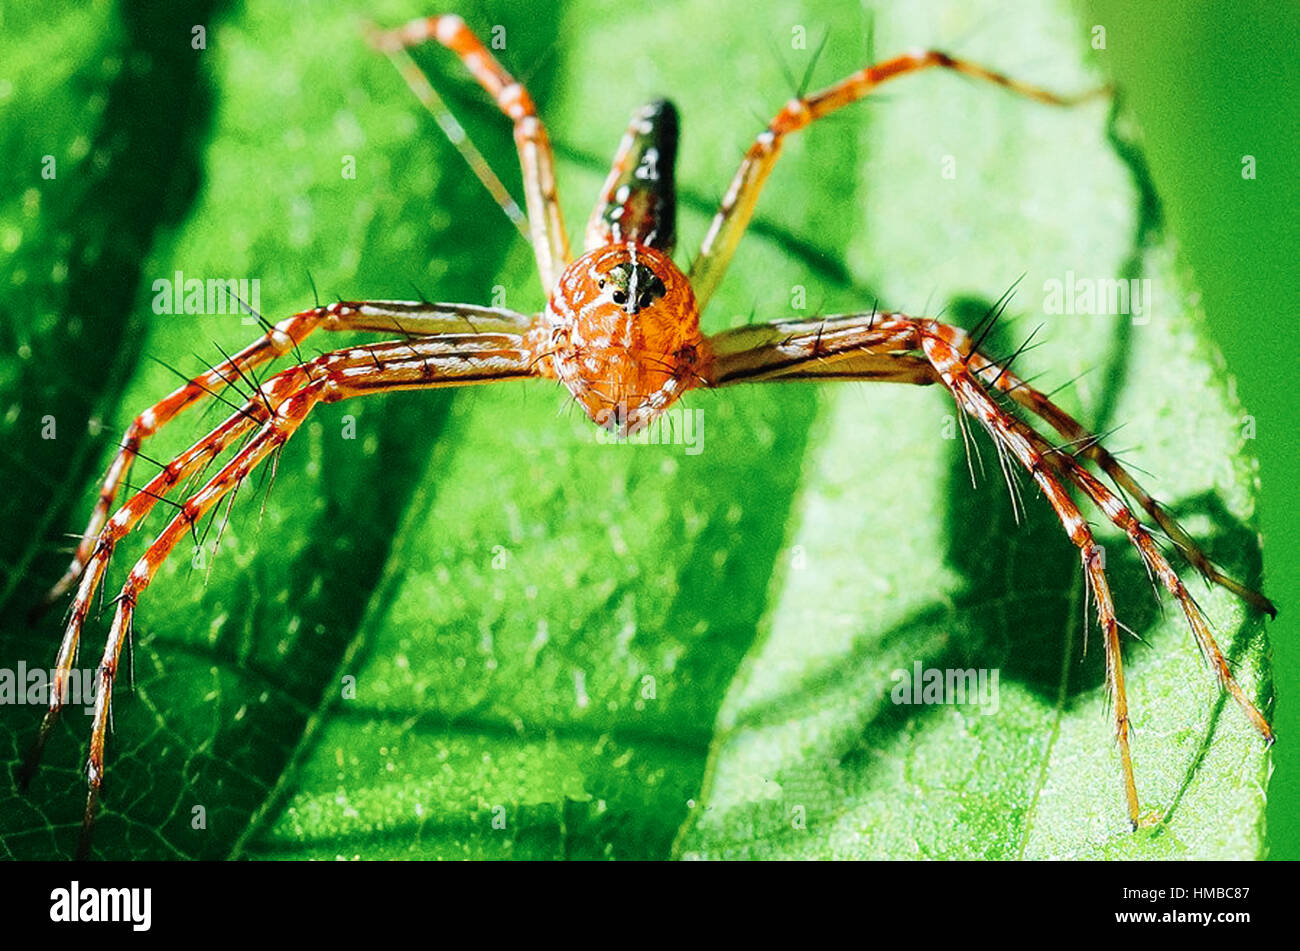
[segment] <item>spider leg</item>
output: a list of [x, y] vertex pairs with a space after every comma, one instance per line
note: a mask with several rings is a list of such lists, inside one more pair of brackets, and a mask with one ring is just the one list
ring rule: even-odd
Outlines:
[[320, 397], [315, 390], [308, 395], [301, 392], [277, 406], [276, 416], [197, 493], [189, 499], [134, 567], [117, 600], [114, 616], [104, 653], [96, 673], [97, 687], [93, 716], [90, 750], [87, 763], [88, 793], [77, 856], [80, 860], [88, 857], [93, 820], [103, 781], [104, 749], [113, 687], [122, 646], [131, 633], [135, 607], [139, 593], [145, 588], [166, 556], [223, 496], [241, 483], [251, 470], [284, 441]]
[[[1125, 532], [1151, 574], [1159, 579], [1177, 601], [1220, 685], [1234, 697], [1256, 729], [1271, 743], [1273, 734], [1266, 720], [1237, 683], [1199, 608], [1151, 535], [1118, 496], [1093, 475], [1071, 454], [1058, 450], [1026, 422], [1008, 412], [990, 395], [993, 388], [1001, 389], [1066, 434], [1074, 426], [1095, 447], [1098, 443], [1080, 425], [993, 361], [973, 349], [964, 330], [934, 321], [876, 312], [814, 320], [786, 321], [734, 329], [709, 338], [714, 355], [705, 385], [723, 386], [741, 382], [793, 379], [870, 379], [893, 382], [943, 383], [964, 412], [982, 424], [999, 447], [1019, 463], [1038, 484], [1081, 554], [1088, 589], [1095, 603], [1104, 638], [1107, 682], [1121, 756], [1125, 796], [1131, 822], [1140, 822], [1129, 742], [1129, 721], [1117, 622], [1099, 545], [1066, 489], [1067, 481], [1080, 489], [1112, 523]], [[1084, 454], [1098, 462], [1109, 458], [1117, 471], [1124, 472], [1111, 457]]]
[[377, 34], [372, 41], [384, 52], [402, 51], [435, 40], [458, 56], [473, 76], [514, 124], [514, 136], [522, 170], [529, 228], [544, 292], [549, 295], [560, 273], [572, 261], [557, 194], [553, 153], [547, 132], [531, 97], [522, 84], [509, 74], [458, 15], [441, 15], [413, 20], [399, 28]]
[[[1177, 548], [1208, 582], [1220, 585], [1271, 616], [1276, 617], [1276, 608], [1267, 597], [1224, 574], [1161, 504], [1145, 490], [1101, 443], [1099, 439], [1042, 393], [977, 352], [970, 355], [971, 366], [984, 380], [1007, 394], [1024, 408], [1044, 420], [1074, 447], [1074, 453], [1092, 461], [1137, 502], [1174, 543]], [[969, 341], [962, 330], [955, 333], [951, 342], [969, 354]]]
[[1001, 86], [1017, 94], [1047, 104], [1064, 106], [1078, 103], [1108, 90], [1096, 90], [1077, 96], [1060, 95], [937, 50], [916, 50], [865, 68], [819, 92], [791, 99], [749, 147], [714, 217], [689, 275], [701, 314], [722, 280], [737, 245], [753, 214], [761, 189], [776, 163], [786, 137], [834, 111], [866, 97], [889, 80], [931, 68], [948, 69]]
[[[922, 325], [958, 350], [984, 386], [998, 389], [1068, 439], [1073, 453], [1051, 447], [1034, 432], [1043, 449], [1072, 461], [1079, 455], [1094, 462], [1142, 507], [1208, 581], [1218, 584], [1271, 615], [1277, 613], [1270, 599], [1223, 574], [1160, 503], [1149, 495], [1097, 438], [1045, 395], [973, 347], [969, 335], [959, 327], [897, 315], [872, 313], [753, 325], [722, 332], [709, 341], [716, 356], [710, 384], [714, 386], [755, 380], [843, 378], [922, 383], [938, 381], [927, 362], [905, 351], [915, 350], [914, 329]], [[1148, 530], [1136, 520], [1118, 497], [1078, 465], [1062, 465], [1063, 474], [1085, 492], [1118, 527], [1130, 534], [1148, 566], [1158, 567], [1146, 552], [1156, 548]], [[1184, 587], [1175, 591], [1164, 568], [1153, 571], [1184, 606], [1191, 603]], [[1221, 669], [1213, 649], [1207, 654], [1216, 670]], [[1204, 625], [1193, 621], [1193, 629], [1200, 631]], [[1128, 527], [1131, 518], [1137, 529]]]
[[88, 853], [93, 819], [103, 782], [104, 752], [113, 687], [123, 644], [130, 635], [139, 597], [171, 551], [222, 498], [242, 484], [252, 470], [288, 440], [316, 405], [367, 394], [394, 390], [456, 386], [536, 377], [535, 362], [521, 334], [484, 333], [437, 336], [389, 342], [331, 352], [299, 367], [290, 368], [265, 383], [269, 402], [273, 405], [255, 435], [204, 485], [188, 499], [134, 566], [118, 597], [111, 629], [98, 671], [90, 750], [87, 763], [88, 793], [78, 853], [83, 857]]
[[[1090, 459], [1133, 495], [1206, 579], [1226, 588], [1274, 617], [1276, 612], [1270, 600], [1221, 573], [1171, 516], [1122, 467], [1094, 436], [1037, 390], [1031, 388], [980, 353], [971, 349], [964, 330], [940, 324], [935, 330], [966, 357], [969, 367], [988, 386], [998, 387], [1080, 447], [1078, 453]], [[1114, 525], [1126, 533], [1151, 575], [1157, 577], [1178, 603], [1191, 628], [1202, 654], [1222, 686], [1234, 699], [1254, 726], [1270, 744], [1275, 735], [1259, 709], [1244, 695], [1211, 631], [1208, 622], [1146, 527], [1132, 513], [1124, 501], [1078, 462], [1075, 454], [1053, 448], [1035, 431], [1027, 430], [1040, 449], [1051, 454], [1053, 462], [1081, 490]]]
[[821, 319], [781, 321], [739, 327], [716, 334], [707, 341], [714, 359], [704, 372], [704, 385], [717, 387], [749, 382], [842, 378], [925, 384], [939, 381], [937, 375], [928, 360], [906, 351], [916, 351], [916, 321], [903, 315], [874, 313], [834, 316]]
[[1091, 591], [1103, 636], [1107, 684], [1120, 754], [1124, 791], [1130, 823], [1136, 828], [1141, 821], [1129, 741], [1129, 718], [1116, 614], [1103, 564], [1102, 550], [1046, 454], [1035, 443], [1028, 425], [1003, 410], [971, 371], [963, 354], [934, 331], [939, 325], [929, 321], [918, 321], [919, 345], [962, 410], [982, 424], [996, 444], [1003, 446], [1036, 482], [1058, 516], [1071, 542], [1080, 550], [1087, 588]]
[[[261, 383], [259, 396], [247, 400], [235, 413], [169, 463], [108, 519], [96, 535], [69, 615], [56, 663], [49, 703], [37, 738], [19, 772], [19, 785], [27, 786], [64, 705], [69, 677], [87, 616], [115, 546], [176, 486], [221, 455], [238, 438], [256, 428], [255, 438], [234, 459], [249, 460], [248, 447], [264, 444], [269, 434], [282, 433], [272, 451], [296, 429], [295, 407], [307, 400], [309, 409], [319, 401], [331, 401], [371, 392], [492, 382], [537, 376], [536, 364], [515, 321], [509, 321], [512, 331], [421, 336], [338, 350], [284, 370]], [[425, 327], [442, 320], [429, 305], [379, 301], [358, 306], [360, 329], [378, 329], [392, 314], [425, 311]], [[195, 509], [195, 500], [234, 471], [228, 463], [206, 487], [179, 509], [168, 530], [191, 529], [212, 505]], [[130, 592], [139, 575], [134, 573], [123, 592]], [[212, 504], [237, 484], [225, 485]], [[179, 538], [169, 535], [168, 552]], [[158, 567], [152, 563], [147, 577]]]
[[19, 774], [19, 786], [25, 788], [34, 774], [49, 736], [57, 722], [66, 699], [68, 679], [75, 661], [81, 633], [92, 602], [115, 546], [154, 506], [173, 487], [221, 454], [231, 443], [263, 420], [267, 414], [265, 406], [249, 403], [200, 440], [170, 461], [166, 467], [122, 506], [111, 519], [106, 519], [93, 535], [88, 557], [80, 573], [81, 583], [68, 613], [64, 633], [57, 656], [49, 703], [36, 739], [28, 753]]
[[1233, 674], [1211, 631], [1208, 621], [1147, 529], [1141, 524], [1118, 496], [1088, 471], [1070, 453], [1060, 453], [1036, 432], [1027, 430], [1039, 451], [1049, 455], [1058, 470], [1064, 470], [1065, 475], [1105, 514], [1110, 521], [1124, 532], [1138, 552], [1149, 573], [1159, 579], [1178, 603], [1192, 631], [1203, 656], [1223, 689], [1231, 695], [1259, 733], [1271, 744], [1275, 738], [1270, 725], [1252, 701], [1248, 699]]
[[[39, 608], [47, 607], [68, 591], [82, 573], [92, 555], [128, 471], [144, 441], [187, 408], [210, 396], [230, 403], [220, 394], [226, 387], [248, 377], [253, 368], [291, 352], [298, 355], [298, 345], [315, 329], [413, 334], [447, 333], [465, 329], [517, 331], [529, 325], [527, 317], [504, 309], [468, 305], [386, 301], [340, 302], [296, 314], [273, 326], [267, 325], [263, 336], [239, 352], [192, 379], [135, 417], [128, 427], [101, 484], [89, 523], [66, 571], [47, 594]], [[240, 411], [257, 415], [257, 405]]]
[[212, 431], [171, 460], [152, 479], [121, 506], [110, 520], [106, 516], [92, 539], [78, 589], [67, 614], [64, 632], [56, 660], [49, 704], [36, 739], [19, 772], [19, 786], [25, 787], [35, 773], [45, 746], [67, 698], [67, 684], [78, 651], [80, 636], [94, 598], [117, 543], [139, 524], [172, 489], [216, 459], [236, 440], [272, 417], [269, 407], [308, 379], [308, 367], [300, 364], [263, 382], [258, 399], [249, 400]]

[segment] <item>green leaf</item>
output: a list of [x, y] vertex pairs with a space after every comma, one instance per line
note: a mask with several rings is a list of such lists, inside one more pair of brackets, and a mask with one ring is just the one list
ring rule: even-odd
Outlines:
[[[949, 400], [939, 388], [791, 384], [694, 395], [702, 425], [696, 445], [606, 445], [552, 386], [513, 384], [455, 393], [408, 393], [322, 407], [286, 448], [272, 488], [241, 492], [217, 553], [184, 545], [140, 599], [131, 694], [120, 678], [96, 850], [102, 857], [1252, 857], [1262, 853], [1267, 753], [1238, 710], [1222, 702], [1176, 609], [1161, 613], [1138, 559], [1098, 515], [1121, 619], [1144, 640], [1125, 645], [1139, 794], [1168, 821], [1140, 834], [1128, 832], [1095, 632], [1085, 655], [1083, 590], [1075, 550], [1023, 478], [1027, 516], [1017, 525], [989, 444], [973, 488]], [[153, 281], [184, 276], [259, 279], [261, 308], [274, 319], [324, 296], [414, 297], [541, 307], [531, 253], [360, 32], [364, 17], [388, 26], [429, 10], [393, 0], [342, 12], [144, 4], [68, 9], [56, 29], [81, 54], [69, 75], [47, 71], [55, 24], [13, 17], [0, 44], [0, 134], [14, 162], [0, 171], [0, 316], [11, 354], [0, 359], [5, 479], [0, 667], [52, 663], [58, 619], [25, 628], [21, 615], [63, 567], [63, 533], [82, 525], [113, 440], [134, 414], [176, 384], [164, 362], [191, 373], [257, 334], [236, 315], [155, 315]], [[1055, 111], [951, 75], [921, 75], [792, 139], [705, 326], [711, 332], [751, 320], [890, 307], [969, 323], [1023, 273], [1011, 321], [987, 345], [1001, 356], [1042, 321], [1041, 345], [1016, 363], [1048, 389], [1088, 371], [1058, 399], [1117, 445], [1230, 573], [1257, 578], [1253, 461], [1242, 449], [1240, 412], [1168, 239], [1133, 134], [1098, 105]], [[744, 148], [790, 91], [781, 63], [800, 76], [829, 27], [814, 87], [864, 65], [868, 24], [859, 4], [726, 5], [689, 0], [671, 10], [578, 0], [527, 12], [461, 11], [481, 35], [503, 26], [503, 60], [527, 80], [558, 145], [564, 212], [576, 235], [632, 107], [668, 93], [683, 112], [681, 259], [693, 252]], [[1084, 31], [1061, 3], [1026, 4], [985, 21], [961, 4], [932, 2], [877, 13], [875, 52], [935, 44], [1055, 89], [1080, 90], [1100, 81]], [[0, 788], [0, 849], [14, 858], [65, 856], [76, 842], [88, 718], [69, 712], [30, 791]], [[446, 53], [433, 49], [419, 57], [492, 164], [519, 195], [509, 128]], [[892, 704], [893, 672], [922, 666], [998, 670], [998, 709]], [[1151, 318], [1043, 314], [1044, 283], [1076, 277], [1150, 279]], [[1230, 596], [1195, 588], [1253, 697], [1270, 695], [1262, 625]], [[0, 705], [0, 751], [15, 765], [35, 731], [39, 708]], [[184, 416], [145, 449], [164, 460], [219, 420], [222, 407]], [[107, 597], [169, 513], [162, 506], [115, 559]], [[89, 623], [80, 665], [94, 666], [108, 617]], [[40, 179], [43, 155], [59, 157], [57, 179]], [[207, 24], [207, 49], [191, 48], [194, 23]], [[348, 342], [321, 332], [304, 352]], [[41, 439], [43, 417], [55, 416], [57, 439]]]

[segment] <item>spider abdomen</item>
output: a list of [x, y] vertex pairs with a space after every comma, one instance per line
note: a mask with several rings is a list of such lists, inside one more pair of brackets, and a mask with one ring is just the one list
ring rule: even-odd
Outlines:
[[590, 250], [614, 243], [632, 241], [672, 254], [675, 242], [676, 202], [674, 171], [679, 135], [678, 114], [672, 103], [662, 99], [651, 102], [634, 112], [597, 205], [588, 224], [585, 247]]

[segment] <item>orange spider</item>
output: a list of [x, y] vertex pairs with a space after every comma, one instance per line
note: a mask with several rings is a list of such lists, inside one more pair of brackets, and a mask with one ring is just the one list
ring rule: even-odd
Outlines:
[[[342, 301], [287, 317], [230, 359], [185, 384], [135, 418], [108, 470], [92, 518], [67, 572], [49, 595], [52, 601], [80, 580], [68, 614], [48, 711], [21, 778], [26, 785], [63, 705], [83, 625], [114, 548], [166, 495], [245, 436], [247, 441], [180, 509], [136, 563], [120, 592], [100, 665], [88, 762], [88, 794], [78, 854], [85, 856], [104, 775], [104, 751], [114, 679], [140, 595], [185, 533], [289, 438], [316, 405], [377, 392], [539, 378], [559, 381], [595, 423], [623, 436], [642, 429], [689, 390], [761, 381], [846, 379], [944, 385], [964, 412], [980, 423], [1001, 451], [1028, 472], [1052, 506], [1080, 557], [1101, 628], [1128, 817], [1135, 827], [1142, 820], [1129, 751], [1129, 722], [1117, 622], [1098, 544], [1067, 488], [1071, 484], [1126, 534], [1147, 568], [1175, 598], [1216, 676], [1267, 741], [1273, 738], [1268, 722], [1239, 687], [1201, 612], [1150, 533], [1119, 496], [1085, 468], [1078, 457], [1090, 460], [1138, 504], [1203, 575], [1272, 615], [1271, 602], [1220, 573], [1167, 512], [1082, 425], [1002, 365], [983, 355], [967, 331], [933, 320], [877, 311], [744, 327], [705, 337], [698, 321], [722, 279], [787, 135], [867, 95], [889, 80], [937, 66], [990, 82], [1042, 103], [1062, 106], [1093, 96], [1059, 96], [938, 51], [920, 49], [863, 69], [822, 91], [790, 100], [748, 148], [687, 275], [674, 264], [676, 110], [667, 100], [652, 103], [635, 112], [586, 230], [585, 254], [573, 261], [560, 211], [550, 142], [530, 96], [456, 15], [422, 19], [374, 37], [427, 107], [445, 116], [445, 108], [404, 51], [433, 39], [453, 51], [513, 123], [526, 196], [526, 219], [472, 148], [466, 153], [475, 171], [530, 237], [548, 304], [533, 316], [495, 307], [426, 302]], [[114, 512], [113, 506], [140, 443], [179, 414], [239, 378], [255, 394], [212, 431], [172, 460]], [[401, 339], [326, 353], [254, 384], [255, 367], [290, 352], [316, 329], [400, 333]], [[1073, 452], [1064, 452], [993, 397], [999, 392], [1062, 435]]]

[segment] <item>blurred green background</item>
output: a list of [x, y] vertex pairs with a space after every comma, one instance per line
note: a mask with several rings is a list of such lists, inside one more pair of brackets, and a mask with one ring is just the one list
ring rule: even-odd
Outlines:
[[[1300, 397], [1288, 357], [1300, 320], [1300, 70], [1300, 5], [1285, 0], [1260, 2], [1088, 0], [1084, 8], [1091, 21], [1107, 26], [1110, 69], [1143, 126], [1152, 175], [1164, 203], [1168, 227], [1197, 276], [1216, 343], [1222, 348], [1247, 412], [1257, 417], [1262, 491], [1261, 511], [1267, 591], [1280, 607], [1279, 617], [1269, 625], [1277, 690], [1275, 767], [1268, 810], [1272, 858], [1300, 859], [1300, 603], [1293, 595], [1300, 590], [1300, 425]], [[1241, 177], [1242, 155], [1257, 157], [1257, 179], [1248, 182]]]

